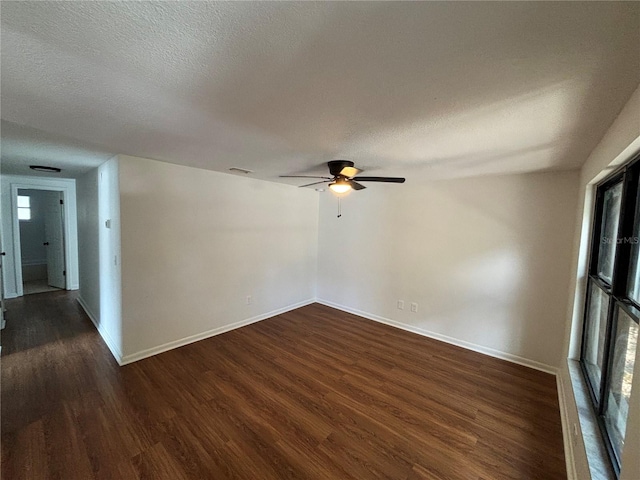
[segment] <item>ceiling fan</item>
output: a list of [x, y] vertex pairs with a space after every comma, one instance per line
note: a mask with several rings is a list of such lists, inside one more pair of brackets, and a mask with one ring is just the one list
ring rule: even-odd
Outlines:
[[333, 177], [317, 176], [293, 175], [283, 175], [279, 178], [318, 178], [323, 180], [300, 186], [299, 188], [328, 183], [329, 189], [338, 194], [345, 193], [351, 190], [361, 190], [367, 187], [358, 182], [375, 182], [398, 183], [404, 183], [406, 178], [396, 177], [383, 177], [357, 176], [362, 170], [354, 167], [354, 162], [345, 160], [334, 160], [328, 162], [329, 173]]

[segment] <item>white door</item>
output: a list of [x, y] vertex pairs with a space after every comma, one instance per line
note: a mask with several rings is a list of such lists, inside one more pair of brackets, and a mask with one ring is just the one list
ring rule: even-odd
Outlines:
[[51, 192], [46, 196], [45, 209], [45, 244], [47, 251], [47, 261], [48, 285], [62, 289], [66, 289], [64, 243], [62, 192]]

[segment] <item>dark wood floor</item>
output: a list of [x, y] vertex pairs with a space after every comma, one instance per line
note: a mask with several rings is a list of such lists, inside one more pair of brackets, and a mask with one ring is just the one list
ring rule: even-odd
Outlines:
[[425, 479], [564, 479], [566, 473], [555, 380], [552, 376], [366, 320], [319, 305], [313, 305], [120, 368], [114, 360], [71, 293], [57, 291], [8, 301], [8, 322], [2, 336], [2, 474], [4, 479], [174, 479]]

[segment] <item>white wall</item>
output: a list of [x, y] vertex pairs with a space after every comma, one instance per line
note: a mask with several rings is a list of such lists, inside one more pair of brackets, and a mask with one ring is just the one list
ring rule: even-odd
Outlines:
[[[639, 86], [583, 166], [580, 173], [580, 188], [577, 215], [578, 228], [574, 240], [571, 293], [568, 308], [568, 319], [566, 323], [563, 358], [570, 362], [579, 360], [585, 297], [586, 280], [588, 264], [589, 242], [593, 212], [595, 185], [621, 165], [632, 159], [640, 150], [640, 86]], [[640, 466], [637, 461], [640, 447], [640, 380], [640, 348], [636, 353], [634, 384], [629, 415], [627, 423], [627, 431], [621, 476], [621, 480], [635, 480], [640, 478]], [[571, 431], [573, 425], [580, 426], [575, 395], [581, 395], [580, 391], [574, 393], [568, 361], [564, 361], [559, 372], [561, 389], [559, 393], [561, 400], [566, 406], [565, 429]], [[582, 436], [572, 437], [565, 446], [569, 446], [570, 466], [576, 473], [576, 478], [583, 479], [591, 478]]]
[[120, 232], [119, 161], [117, 156], [95, 168], [77, 180], [78, 201], [78, 232], [80, 240], [80, 284], [79, 301], [97, 328], [118, 363], [122, 363], [122, 351], [123, 335], [121, 305]]
[[103, 330], [102, 335], [119, 362], [122, 358], [123, 352], [122, 297], [122, 286], [120, 261], [121, 223], [120, 206], [119, 159], [115, 157], [98, 167], [98, 213], [100, 256], [100, 325], [99, 330]]
[[121, 250], [121, 223], [119, 173], [119, 160], [117, 156], [99, 166], [98, 170], [99, 240], [100, 290], [100, 325], [99, 329], [116, 358], [120, 362], [123, 356], [124, 335], [122, 309]]
[[76, 180], [78, 227], [79, 257], [79, 301], [96, 324], [100, 324], [100, 268], [99, 245], [99, 230], [98, 181], [99, 175], [97, 167]]
[[[551, 371], [559, 366], [561, 358], [577, 193], [577, 172], [556, 172], [442, 181], [413, 185], [409, 182], [402, 186], [375, 184], [365, 190], [348, 195], [342, 202], [342, 218], [336, 218], [337, 200], [331, 195], [321, 196], [320, 217], [318, 297], [323, 302], [493, 355]], [[410, 302], [418, 302], [418, 313], [410, 311]], [[397, 300], [405, 301], [405, 310], [397, 310]]]
[[4, 292], [6, 298], [12, 298], [22, 294], [21, 269], [21, 259], [19, 244], [19, 228], [17, 219], [13, 214], [15, 208], [12, 196], [17, 193], [17, 189], [45, 189], [64, 192], [65, 198], [64, 212], [65, 216], [65, 257], [67, 277], [67, 290], [73, 290], [78, 289], [78, 251], [77, 228], [76, 199], [76, 187], [74, 179], [68, 179], [5, 175], [0, 178], [1, 202], [2, 245], [6, 254], [4, 258], [2, 271]]
[[18, 195], [26, 195], [30, 197], [31, 217], [30, 221], [20, 221], [21, 259], [23, 265], [35, 265], [47, 263], [47, 251], [44, 245], [45, 239], [45, 203], [48, 192], [41, 190], [19, 190]]
[[[122, 225], [122, 307], [124, 341], [123, 347], [124, 363], [200, 338], [310, 302], [315, 296], [316, 261], [318, 226], [317, 222], [318, 200], [316, 192], [273, 183], [132, 157], [120, 156], [120, 201]], [[251, 305], [245, 303], [249, 294], [252, 298]]]

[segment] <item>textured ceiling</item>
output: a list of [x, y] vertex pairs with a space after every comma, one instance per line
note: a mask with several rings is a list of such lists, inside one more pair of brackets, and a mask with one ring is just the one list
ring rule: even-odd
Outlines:
[[[77, 177], [89, 169], [96, 167], [114, 155], [104, 149], [58, 135], [53, 135], [42, 131], [8, 122], [3, 120], [0, 129], [2, 136], [2, 143], [1, 148], [2, 158], [1, 173], [10, 174], [27, 175], [53, 177]], [[59, 173], [43, 173], [31, 170], [28, 165], [43, 165], [55, 166], [64, 170]]]
[[1, 1], [2, 171], [16, 171], [32, 160], [68, 167], [74, 175], [117, 152], [221, 171], [235, 166], [254, 170], [257, 178], [277, 180], [277, 175], [322, 171], [319, 166], [330, 159], [347, 158], [371, 173], [401, 173], [409, 177], [470, 175], [574, 168], [580, 166], [640, 82], [640, 2], [300, 2], [17, 2]]

